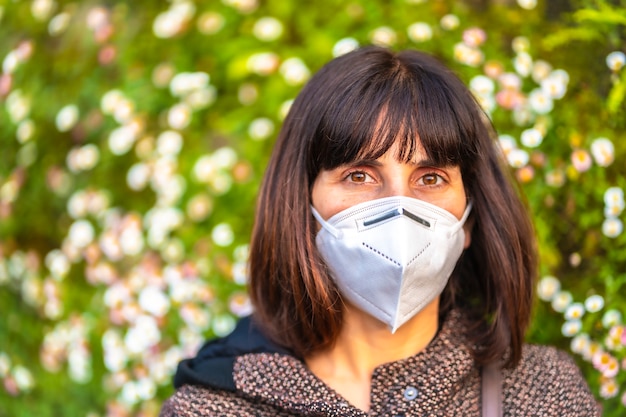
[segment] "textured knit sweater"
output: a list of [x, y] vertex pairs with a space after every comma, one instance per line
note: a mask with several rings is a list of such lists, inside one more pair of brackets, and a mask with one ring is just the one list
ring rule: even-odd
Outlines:
[[[247, 342], [235, 341], [235, 347], [229, 346], [233, 340], [205, 346], [196, 359], [182, 362], [175, 380], [178, 391], [163, 404], [160, 417], [250, 416], [481, 416], [481, 375], [462, 336], [461, 319], [453, 312], [445, 322], [435, 338], [423, 351], [409, 358], [379, 366], [372, 375], [370, 411], [366, 412], [355, 407], [313, 374], [301, 360], [278, 348], [274, 349], [271, 344], [259, 344], [257, 339], [250, 343], [249, 353], [245, 353]], [[546, 417], [599, 416], [601, 412], [579, 370], [568, 355], [553, 348], [525, 345], [520, 363], [514, 370], [502, 370], [503, 416], [542, 416]], [[246, 330], [240, 330], [238, 334], [246, 336]]]

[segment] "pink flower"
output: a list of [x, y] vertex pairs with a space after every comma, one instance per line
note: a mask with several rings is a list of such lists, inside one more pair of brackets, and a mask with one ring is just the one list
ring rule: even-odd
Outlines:
[[580, 172], [584, 172], [590, 169], [592, 165], [592, 159], [590, 155], [586, 150], [578, 149], [573, 152], [571, 156], [571, 161], [576, 171]]
[[484, 30], [479, 28], [475, 27], [474, 28], [470, 28], [464, 31], [463, 36], [463, 42], [467, 45], [471, 47], [478, 47], [483, 44], [487, 40], [487, 36]]

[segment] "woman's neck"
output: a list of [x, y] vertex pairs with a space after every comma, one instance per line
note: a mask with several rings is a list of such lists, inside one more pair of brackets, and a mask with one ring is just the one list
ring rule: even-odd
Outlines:
[[371, 378], [374, 369], [383, 364], [403, 359], [421, 352], [433, 340], [438, 328], [438, 298], [426, 307], [392, 334], [387, 326], [368, 314], [350, 306], [346, 307], [343, 328], [334, 346], [324, 351], [316, 353], [305, 359], [306, 364], [315, 375], [357, 407], [365, 410], [369, 410]]

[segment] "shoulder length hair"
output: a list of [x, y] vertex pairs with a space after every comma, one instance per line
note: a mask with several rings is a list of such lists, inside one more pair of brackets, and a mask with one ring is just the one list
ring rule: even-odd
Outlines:
[[518, 364], [531, 310], [536, 262], [534, 235], [529, 217], [494, 139], [495, 135], [484, 113], [465, 85], [446, 67], [429, 55], [415, 51], [392, 52], [381, 47], [366, 47], [336, 58], [324, 66], [305, 86], [294, 102], [279, 134], [261, 187], [251, 244], [249, 289], [257, 320], [273, 340], [302, 357], [333, 345], [342, 326], [343, 300], [315, 245], [316, 222], [311, 212], [311, 188], [319, 172], [362, 158], [378, 158], [399, 140], [397, 160], [410, 161], [420, 146], [436, 164], [459, 165], [467, 195], [472, 199], [472, 243], [459, 260], [441, 298], [441, 317], [453, 309], [461, 309], [466, 321], [467, 337], [479, 366], [506, 357], [508, 367]]

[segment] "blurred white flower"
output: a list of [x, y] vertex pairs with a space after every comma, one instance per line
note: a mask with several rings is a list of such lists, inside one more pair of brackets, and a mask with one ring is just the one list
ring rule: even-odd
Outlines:
[[197, 331], [205, 331], [209, 327], [210, 323], [210, 313], [205, 309], [199, 307], [198, 305], [190, 303], [186, 303], [178, 310], [181, 317], [190, 328]]
[[169, 311], [170, 305], [169, 299], [160, 288], [153, 286], [148, 286], [141, 290], [138, 299], [139, 304], [142, 309], [156, 317], [162, 317]]
[[458, 28], [460, 24], [460, 20], [456, 15], [452, 14], [449, 14], [445, 15], [441, 18], [440, 23], [441, 27], [445, 30], [450, 30], [448, 31], [454, 30]]
[[182, 148], [183, 144], [183, 138], [180, 133], [175, 131], [168, 130], [161, 133], [157, 138], [157, 152], [161, 155], [170, 155], [174, 156], [178, 154]]
[[600, 311], [604, 306], [604, 298], [600, 295], [590, 295], [585, 301], [585, 307], [588, 312], [593, 313]]
[[77, 190], [69, 199], [67, 205], [67, 210], [71, 217], [77, 219], [86, 216], [88, 212], [88, 194], [83, 190]]
[[75, 382], [83, 384], [89, 381], [92, 375], [91, 366], [91, 356], [88, 350], [82, 345], [70, 347], [68, 358], [68, 367], [70, 378]]
[[517, 0], [518, 5], [523, 8], [529, 10], [530, 10], [534, 9], [537, 5], [537, 0]]
[[215, 176], [212, 177], [209, 183], [214, 194], [217, 195], [223, 195], [231, 189], [233, 182], [233, 178], [228, 172], [218, 171]]
[[513, 149], [507, 154], [507, 159], [510, 165], [515, 168], [519, 168], [523, 167], [527, 165], [529, 161], [529, 153], [521, 149]]
[[515, 149], [517, 146], [516, 140], [510, 135], [506, 134], [502, 134], [498, 136], [498, 142], [500, 147], [502, 151], [505, 156], [509, 154], [511, 150]]
[[127, 366], [128, 360], [128, 355], [123, 347], [113, 347], [109, 348], [105, 348], [103, 358], [105, 366], [109, 372], [117, 372], [123, 370]]
[[272, 41], [278, 39], [282, 35], [283, 31], [283, 26], [281, 22], [277, 19], [272, 17], [262, 17], [254, 24], [253, 29], [253, 33], [259, 40], [266, 41]]
[[286, 117], [293, 103], [293, 99], [289, 99], [282, 103], [279, 110], [278, 115], [280, 119], [280, 120], [284, 120]]
[[200, 182], [208, 183], [215, 174], [216, 174], [217, 170], [216, 164], [210, 155], [203, 155], [198, 159], [194, 165], [193, 172], [195, 179]]
[[156, 386], [154, 382], [149, 378], [145, 377], [140, 379], [136, 382], [136, 391], [138, 396], [144, 401], [152, 399], [156, 393]]
[[13, 123], [18, 124], [27, 117], [30, 112], [31, 108], [31, 104], [29, 98], [23, 94], [20, 89], [15, 89], [7, 96], [5, 105], [11, 119]]
[[262, 76], [267, 76], [275, 72], [279, 65], [279, 59], [278, 55], [272, 52], [264, 52], [262, 53], [256, 53], [250, 56], [247, 61], [247, 68], [252, 72]]
[[185, 255], [185, 249], [184, 245], [180, 239], [174, 238], [170, 238], [162, 245], [160, 253], [164, 261], [171, 264], [176, 264], [184, 261]]
[[212, 231], [211, 236], [214, 242], [219, 246], [228, 246], [233, 243], [235, 237], [232, 229], [230, 225], [226, 223], [220, 223], [214, 227]]
[[532, 79], [537, 83], [541, 83], [541, 81], [547, 78], [550, 74], [552, 70], [552, 65], [547, 62], [543, 60], [535, 60], [532, 69]]
[[498, 81], [502, 89], [511, 90], [515, 90], [517, 91], [521, 89], [522, 83], [521, 78], [517, 74], [508, 72], [510, 73], [503, 73], [498, 77]]
[[45, 263], [50, 273], [55, 279], [59, 280], [63, 279], [70, 269], [70, 263], [65, 254], [58, 249], [54, 249], [48, 253], [45, 259]]
[[161, 333], [159, 329], [155, 318], [148, 315], [140, 315], [132, 326], [128, 330], [124, 338], [124, 343], [128, 352], [135, 354], [139, 354], [145, 351], [159, 342], [161, 338]]
[[238, 245], [233, 251], [233, 259], [237, 262], [245, 262], [248, 260], [249, 254], [249, 246], [248, 244], [244, 244], [242, 245]]
[[210, 77], [208, 73], [204, 72], [182, 72], [177, 74], [171, 79], [169, 87], [172, 95], [176, 97], [183, 97], [195, 91], [203, 89], [209, 85]]
[[606, 167], [613, 163], [615, 156], [615, 151], [613, 143], [607, 138], [597, 138], [592, 142], [591, 147], [591, 152], [593, 157], [595, 161], [599, 166]]
[[310, 71], [303, 61], [299, 58], [293, 58], [286, 59], [280, 66], [280, 72], [287, 84], [292, 85], [299, 85], [305, 82], [309, 79], [310, 75]]
[[72, 149], [68, 154], [66, 162], [68, 167], [71, 172], [76, 173], [82, 171], [88, 171], [96, 166], [100, 157], [100, 152], [97, 146], [93, 144], [87, 144], [79, 148]]
[[551, 305], [554, 310], [561, 313], [565, 311], [568, 306], [572, 303], [573, 299], [571, 292], [561, 290], [556, 293], [552, 299]]
[[186, 211], [188, 216], [192, 221], [199, 222], [206, 219], [211, 212], [213, 208], [213, 202], [207, 194], [201, 193], [203, 194], [198, 194], [191, 198], [188, 202]]
[[105, 292], [103, 296], [103, 300], [105, 304], [110, 310], [117, 309], [126, 304], [132, 300], [132, 295], [130, 290], [126, 284], [117, 282], [106, 288]]
[[347, 37], [337, 41], [333, 47], [332, 52], [333, 57], [337, 57], [343, 55], [356, 49], [359, 47], [359, 42], [355, 39], [351, 37]]
[[373, 30], [369, 35], [370, 40], [374, 45], [385, 46], [391, 46], [395, 44], [397, 40], [397, 36], [394, 30], [387, 26], [382, 26]]
[[51, 36], [58, 36], [65, 32], [69, 25], [71, 18], [70, 13], [66, 12], [62, 12], [53, 17], [50, 21], [48, 25], [48, 31]]
[[28, 369], [21, 365], [16, 365], [11, 372], [16, 384], [20, 391], [29, 392], [35, 385], [35, 380], [32, 374]]
[[623, 231], [624, 227], [623, 223], [620, 219], [616, 218], [608, 218], [603, 221], [602, 227], [602, 231], [604, 235], [610, 238], [614, 238], [620, 235]]
[[132, 190], [139, 191], [144, 189], [149, 181], [151, 173], [150, 167], [145, 163], [140, 162], [133, 165], [129, 170], [127, 174], [126, 179], [128, 185]]
[[121, 401], [129, 406], [133, 405], [141, 401], [136, 381], [127, 381], [122, 387], [120, 394]]
[[483, 75], [479, 75], [474, 77], [470, 80], [470, 86], [471, 90], [477, 94], [482, 95], [489, 95], [493, 93], [495, 89], [495, 85], [493, 80]]
[[531, 56], [526, 52], [522, 51], [517, 54], [513, 60], [513, 64], [516, 71], [520, 76], [525, 77], [530, 76], [533, 66], [533, 61]]
[[229, 315], [224, 314], [213, 318], [212, 329], [216, 336], [221, 337], [225, 336], [231, 333], [235, 326], [236, 322], [234, 318]]
[[87, 220], [76, 220], [70, 227], [68, 233], [68, 237], [72, 244], [79, 248], [83, 248], [90, 244], [93, 240], [95, 236], [95, 232], [92, 224]]
[[33, 0], [31, 4], [31, 12], [34, 18], [39, 21], [44, 21], [48, 19], [53, 13], [57, 6], [56, 2], [53, 0]]
[[606, 399], [612, 398], [618, 395], [619, 391], [619, 387], [615, 379], [611, 378], [606, 378], [602, 380], [599, 393], [601, 398]]
[[3, 351], [0, 351], [0, 378], [4, 378], [7, 375], [11, 368], [11, 362], [9, 357], [7, 353]]
[[605, 328], [608, 328], [622, 324], [622, 316], [621, 312], [615, 309], [610, 309], [605, 312], [602, 318], [602, 323]]
[[197, 110], [205, 108], [213, 104], [217, 97], [217, 89], [211, 85], [207, 85], [206, 87], [192, 91], [183, 99], [185, 104], [186, 104], [193, 110]]
[[430, 25], [424, 22], [417, 22], [410, 25], [407, 30], [407, 33], [409, 37], [413, 42], [418, 43], [424, 42], [430, 40], [433, 34]]
[[263, 117], [255, 119], [251, 122], [248, 129], [248, 133], [251, 138], [258, 141], [266, 139], [273, 134], [274, 130], [274, 124], [272, 120], [268, 118]]
[[181, 32], [187, 23], [193, 16], [195, 12], [195, 4], [186, 0], [182, 0], [173, 3], [168, 10], [157, 15], [153, 23], [153, 32], [157, 38], [170, 38]]
[[136, 227], [127, 227], [122, 231], [120, 235], [119, 242], [121, 249], [124, 254], [128, 256], [134, 256], [140, 254], [144, 247], [144, 239], [141, 230]]
[[225, 26], [226, 20], [223, 15], [216, 12], [205, 12], [198, 17], [197, 25], [198, 31], [206, 35], [210, 35], [214, 34], [218, 32]]
[[257, 86], [253, 83], [242, 83], [238, 90], [238, 98], [241, 104], [248, 106], [254, 104], [258, 98], [259, 93]]
[[543, 135], [538, 129], [534, 128], [530, 128], [523, 131], [521, 134], [520, 140], [523, 145], [530, 148], [534, 148], [538, 146], [542, 143], [543, 139]]
[[259, 5], [258, 0], [221, 0], [226, 5], [232, 7], [239, 11], [240, 13], [247, 14], [251, 13], [257, 9]]
[[177, 103], [169, 109], [167, 119], [168, 119], [168, 123], [171, 128], [180, 130], [186, 128], [189, 124], [191, 120], [192, 115], [192, 111], [189, 105], [185, 103]]
[[615, 51], [608, 54], [606, 58], [606, 63], [609, 69], [614, 72], [620, 71], [626, 64], [626, 54], [621, 51]]
[[584, 307], [582, 303], [577, 302], [569, 305], [566, 309], [564, 313], [564, 318], [567, 320], [578, 320], [582, 318], [582, 317], [585, 313], [585, 305]]
[[454, 47], [454, 56], [455, 60], [461, 63], [469, 66], [476, 67], [481, 64], [484, 60], [484, 55], [482, 51], [475, 47], [469, 46], [467, 44], [460, 42], [462, 43], [457, 43]]
[[246, 285], [248, 281], [248, 269], [247, 262], [240, 261], [233, 264], [232, 269], [233, 280], [236, 284], [241, 285]]
[[551, 96], [542, 89], [535, 89], [530, 92], [528, 100], [530, 107], [535, 113], [542, 114], [546, 114], [553, 110], [554, 104]]
[[64, 132], [68, 131], [74, 127], [78, 121], [79, 117], [79, 110], [77, 106], [73, 104], [64, 106], [58, 113], [55, 120], [56, 126], [59, 131]]
[[579, 333], [571, 340], [570, 347], [572, 351], [577, 354], [581, 354], [588, 349], [590, 342], [590, 338], [588, 334], [584, 333]]
[[117, 89], [113, 89], [104, 94], [101, 99], [100, 104], [100, 108], [104, 114], [112, 114], [122, 101], [126, 100], [122, 92]]
[[234, 314], [239, 317], [250, 315], [253, 311], [253, 307], [249, 297], [245, 292], [236, 292], [230, 295], [229, 302], [229, 310]]
[[567, 321], [563, 323], [562, 328], [561, 330], [563, 335], [567, 337], [571, 337], [579, 333], [582, 329], [582, 322], [579, 320], [567, 320]]
[[137, 128], [133, 125], [125, 125], [117, 128], [112, 131], [109, 136], [108, 141], [109, 147], [111, 151], [115, 155], [122, 155], [127, 153], [131, 149], [135, 142], [137, 138]]
[[2, 72], [5, 74], [12, 74], [17, 68], [20, 63], [19, 58], [17, 51], [13, 50], [8, 53], [3, 61], [2, 66]]
[[234, 166], [237, 161], [237, 155], [234, 149], [230, 147], [225, 146], [218, 149], [214, 151], [212, 155], [212, 159], [217, 167], [223, 169], [230, 169]]
[[35, 130], [35, 126], [34, 122], [30, 119], [24, 119], [19, 123], [16, 131], [16, 135], [18, 142], [22, 144], [26, 142], [31, 139], [34, 134]]
[[517, 107], [513, 108], [513, 119], [514, 123], [518, 126], [526, 126], [534, 120], [534, 114], [530, 110], [528, 106], [523, 103]]
[[561, 286], [560, 281], [556, 278], [552, 276], [544, 276], [540, 281], [537, 288], [538, 295], [541, 300], [546, 301], [551, 301], [560, 290]]
[[624, 190], [619, 187], [609, 187], [605, 192], [603, 198], [605, 205], [610, 206], [616, 205], [620, 206], [624, 206]]

